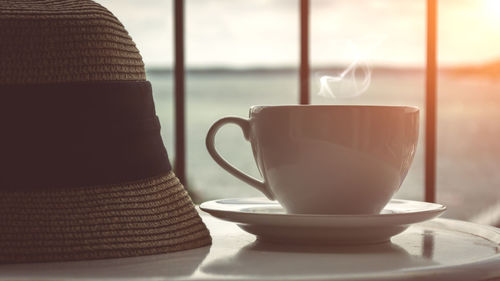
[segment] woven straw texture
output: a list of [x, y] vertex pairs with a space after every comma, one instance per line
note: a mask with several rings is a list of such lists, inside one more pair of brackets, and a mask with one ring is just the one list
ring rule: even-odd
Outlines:
[[0, 84], [65, 82], [74, 81], [98, 81], [145, 80], [144, 64], [138, 50], [128, 33], [112, 13], [98, 4], [88, 0], [65, 0], [61, 1], [45, 0], [0, 0]]
[[[0, 191], [0, 263], [41, 262], [114, 258], [165, 253], [210, 245], [211, 239], [208, 231], [197, 212], [191, 199], [174, 173], [165, 171], [163, 175], [125, 183], [85, 187], [57, 188], [44, 188], [34, 191]], [[122, 24], [105, 8], [89, 0], [0, 0], [0, 86], [15, 85], [71, 83], [75, 88], [83, 82], [130, 81], [145, 81], [144, 65], [138, 50]]]
[[209, 245], [211, 241], [208, 231], [202, 222], [191, 200], [175, 175], [171, 172], [163, 176], [126, 184], [112, 186], [90, 187], [66, 190], [27, 192], [0, 192], [0, 263], [61, 261], [112, 258], [157, 254], [194, 248]]

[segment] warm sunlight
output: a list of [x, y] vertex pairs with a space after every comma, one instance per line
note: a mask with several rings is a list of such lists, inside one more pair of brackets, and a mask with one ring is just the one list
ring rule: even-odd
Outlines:
[[0, 280], [79, 280], [152, 281], [157, 280], [214, 281], [270, 280], [433, 281], [500, 281], [500, 0], [34, 0], [0, 0]]
[[500, 1], [498, 0], [485, 0], [484, 4], [485, 12], [487, 16], [488, 20], [492, 21], [494, 23], [500, 23]]

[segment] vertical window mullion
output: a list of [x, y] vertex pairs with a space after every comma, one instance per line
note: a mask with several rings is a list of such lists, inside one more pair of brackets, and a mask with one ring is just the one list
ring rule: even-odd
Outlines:
[[299, 104], [310, 104], [310, 94], [309, 96], [310, 88], [310, 82], [309, 84], [310, 76], [309, 53], [309, 6], [310, 8], [309, 0], [300, 0], [300, 78], [299, 84], [300, 86], [300, 93]]
[[174, 42], [175, 46], [174, 71], [174, 85], [175, 107], [175, 154], [174, 171], [181, 182], [181, 183], [186, 184], [186, 164], [185, 157], [186, 153], [185, 140], [185, 71], [184, 48], [184, 0], [174, 0]]
[[436, 202], [436, 125], [437, 121], [436, 116], [437, 98], [436, 94], [437, 76], [437, 0], [427, 0], [427, 36], [426, 81], [425, 121], [425, 201], [430, 202]]

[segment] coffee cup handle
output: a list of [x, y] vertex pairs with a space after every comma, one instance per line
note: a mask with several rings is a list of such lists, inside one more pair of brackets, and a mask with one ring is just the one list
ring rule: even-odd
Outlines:
[[237, 117], [225, 117], [215, 122], [210, 128], [207, 134], [206, 141], [206, 146], [209, 153], [214, 160], [224, 169], [234, 176], [246, 183], [254, 187], [266, 195], [270, 200], [274, 200], [274, 197], [272, 193], [265, 182], [254, 178], [244, 173], [227, 162], [217, 151], [214, 144], [215, 136], [218, 131], [222, 126], [226, 124], [231, 123], [238, 125], [242, 130], [244, 136], [247, 141], [249, 140], [249, 120]]

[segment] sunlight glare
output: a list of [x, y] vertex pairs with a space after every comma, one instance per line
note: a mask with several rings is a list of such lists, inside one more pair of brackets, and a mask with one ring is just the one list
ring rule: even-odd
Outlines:
[[489, 19], [495, 23], [500, 23], [500, 0], [483, 0], [485, 1], [484, 4], [485, 13], [486, 13]]

